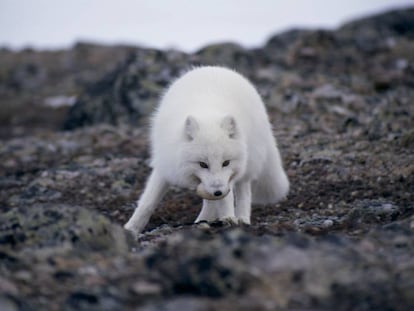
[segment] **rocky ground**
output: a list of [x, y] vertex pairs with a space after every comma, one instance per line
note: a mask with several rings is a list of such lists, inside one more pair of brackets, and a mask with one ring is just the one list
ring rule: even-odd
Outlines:
[[[358, 20], [333, 31], [315, 30], [294, 30], [272, 37], [263, 47], [251, 50], [231, 43], [208, 46], [194, 54], [129, 47], [107, 47], [80, 43], [69, 51], [41, 52], [27, 50], [19, 52], [0, 50], [0, 134], [0, 310], [385, 310], [414, 310], [414, 9], [407, 9]], [[257, 86], [267, 104], [292, 188], [287, 200], [272, 206], [254, 206], [252, 226], [234, 226], [228, 223], [192, 224], [200, 208], [200, 201], [192, 192], [171, 189], [143, 234], [136, 240], [121, 228], [131, 213], [149, 172], [148, 161], [147, 117], [156, 103], [160, 91], [183, 70], [196, 64], [219, 64], [232, 67], [247, 75]]]

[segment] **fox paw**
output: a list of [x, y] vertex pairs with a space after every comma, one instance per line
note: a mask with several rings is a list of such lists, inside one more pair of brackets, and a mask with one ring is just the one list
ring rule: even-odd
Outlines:
[[131, 233], [135, 238], [137, 238], [141, 232], [141, 230], [140, 230], [134, 226], [133, 225], [132, 226], [129, 222], [124, 225], [124, 229]]
[[239, 222], [237, 218], [235, 217], [227, 217], [225, 218], [219, 219], [219, 221], [223, 222], [223, 223], [231, 226], [234, 225], [238, 225]]
[[238, 225], [238, 221], [237, 218], [233, 217], [225, 217], [227, 218], [216, 219], [215, 221], [211, 222], [210, 221], [210, 226], [213, 227], [229, 227], [233, 226]]
[[238, 217], [237, 222], [238, 220], [238, 224], [243, 225], [250, 225], [250, 223], [251, 225], [250, 218], [244, 217]]

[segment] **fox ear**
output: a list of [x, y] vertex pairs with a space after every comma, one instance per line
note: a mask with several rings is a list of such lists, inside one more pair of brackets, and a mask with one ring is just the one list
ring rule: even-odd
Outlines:
[[185, 122], [185, 130], [184, 130], [186, 138], [190, 141], [193, 140], [195, 136], [199, 129], [199, 125], [197, 121], [194, 117], [190, 116], [188, 116]]
[[231, 139], [237, 138], [238, 134], [237, 124], [236, 123], [235, 119], [231, 116], [227, 116], [223, 118], [220, 125], [228, 134], [229, 138], [233, 138]]

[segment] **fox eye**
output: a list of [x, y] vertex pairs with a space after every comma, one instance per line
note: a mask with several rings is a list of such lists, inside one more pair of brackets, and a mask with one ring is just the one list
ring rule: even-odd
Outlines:
[[230, 163], [230, 160], [227, 160], [223, 162], [222, 165], [223, 167], [227, 167]]
[[207, 163], [203, 162], [199, 162], [200, 167], [206, 169], [210, 168], [209, 167]]

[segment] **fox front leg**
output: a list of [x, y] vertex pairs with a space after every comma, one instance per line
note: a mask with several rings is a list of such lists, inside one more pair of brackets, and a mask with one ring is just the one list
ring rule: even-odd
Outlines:
[[158, 173], [154, 168], [147, 182], [145, 189], [137, 203], [137, 207], [134, 212], [132, 216], [129, 220], [124, 226], [125, 229], [130, 231], [137, 235], [141, 232], [147, 224], [151, 216], [155, 210], [158, 204], [166, 192], [168, 188], [168, 184]]
[[250, 224], [251, 212], [251, 204], [252, 198], [251, 189], [251, 185], [250, 181], [246, 182], [240, 182], [235, 185], [235, 201], [236, 199], [235, 215], [238, 221], [245, 224]]
[[218, 220], [229, 220], [235, 222], [234, 198], [233, 191], [230, 191], [223, 199], [217, 200], [203, 200], [203, 204], [202, 209], [200, 213], [195, 222], [196, 223], [203, 221], [211, 222]]

